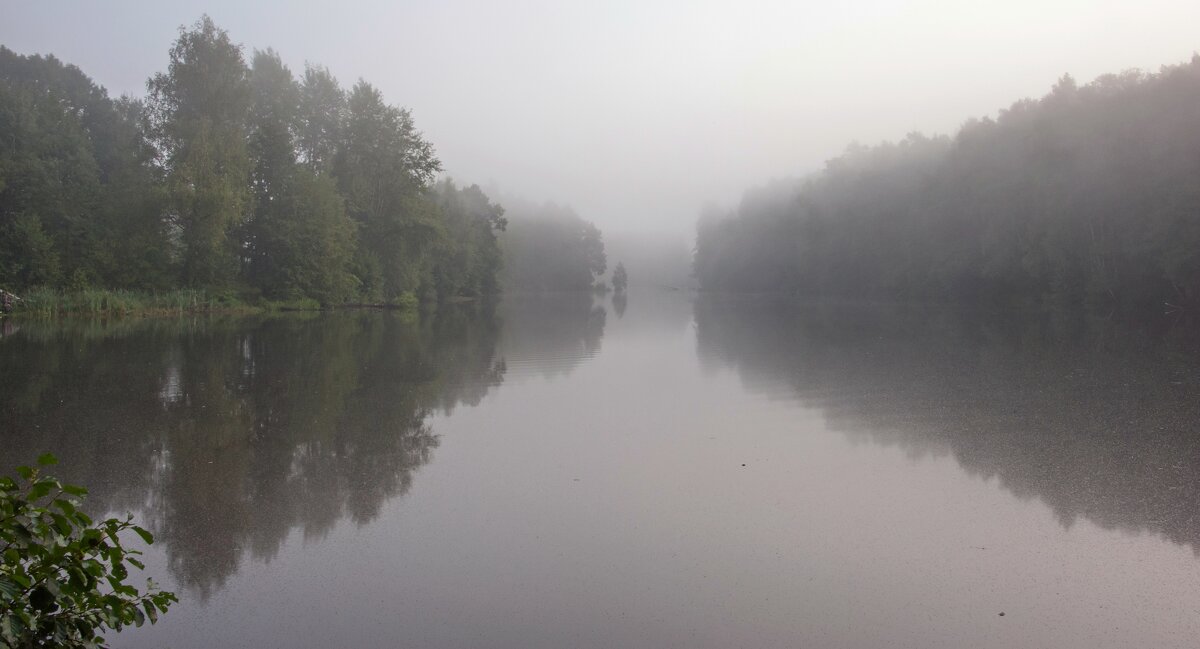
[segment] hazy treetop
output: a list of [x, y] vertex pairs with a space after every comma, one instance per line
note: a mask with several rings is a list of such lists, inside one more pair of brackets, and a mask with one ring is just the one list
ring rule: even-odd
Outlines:
[[50, 53], [79, 65], [114, 94], [145, 94], [144, 80], [163, 67], [176, 28], [207, 13], [248, 49], [274, 47], [293, 70], [303, 70], [305, 60], [327, 65], [347, 87], [360, 77], [373, 80], [391, 102], [410, 107], [450, 173], [466, 182], [500, 186], [507, 192], [568, 203], [605, 230], [690, 230], [700, 206], [711, 200], [731, 204], [751, 183], [814, 170], [852, 141], [896, 140], [911, 131], [951, 132], [967, 117], [991, 114], [1020, 97], [1043, 95], [1064, 72], [1084, 83], [1103, 73], [1184, 61], [1200, 46], [1194, 27], [1200, 23], [1200, 4], [1191, 0], [1148, 0], [1138, 3], [1020, 0], [989, 3], [902, 2], [790, 3], [749, 0], [654, 2], [488, 2], [481, 0], [430, 2], [357, 1], [84, 3], [48, 0], [36, 3], [4, 2], [0, 42], [20, 53]]

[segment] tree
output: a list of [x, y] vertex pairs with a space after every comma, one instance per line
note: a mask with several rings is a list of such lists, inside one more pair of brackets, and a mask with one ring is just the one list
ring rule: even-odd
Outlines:
[[99, 246], [88, 261], [99, 286], [149, 290], [165, 290], [177, 285], [176, 251], [167, 219], [167, 198], [161, 169], [156, 163], [157, 152], [148, 139], [146, 128], [147, 114], [144, 102], [123, 96], [113, 104], [117, 118], [112, 124], [111, 145], [101, 150], [110, 160], [100, 153], [96, 156], [102, 161], [101, 176], [104, 187], [97, 216]]
[[612, 278], [612, 285], [615, 292], [620, 293], [624, 293], [627, 287], [628, 282], [628, 278], [626, 270], [623, 264], [619, 262], [614, 270]]
[[507, 201], [508, 226], [501, 237], [501, 245], [504, 252], [504, 285], [511, 290], [536, 292], [553, 291], [591, 291], [596, 280], [606, 269], [606, 258], [602, 234], [594, 224], [583, 219], [570, 208], [549, 203], [537, 205], [514, 199]]
[[442, 297], [476, 297], [499, 292], [498, 275], [502, 260], [496, 232], [503, 232], [507, 224], [504, 208], [494, 202], [476, 185], [460, 189], [448, 178], [435, 185], [435, 197], [444, 226], [434, 266], [434, 279], [438, 295]]
[[336, 79], [327, 68], [307, 65], [300, 89], [300, 101], [298, 113], [298, 134], [302, 161], [315, 173], [328, 173], [332, 171], [334, 158], [340, 146], [345, 118], [346, 98]]
[[424, 193], [441, 167], [432, 147], [415, 128], [410, 112], [386, 104], [380, 92], [366, 81], [359, 81], [349, 95], [343, 145], [338, 154], [334, 167], [339, 190], [345, 198], [350, 215], [359, 227], [357, 270], [368, 299], [394, 299], [406, 293], [414, 296], [431, 283], [432, 261], [430, 254], [440, 234], [435, 209]]
[[249, 179], [251, 168], [247, 145], [246, 126], [251, 97], [248, 73], [240, 48], [206, 15], [189, 30], [183, 29], [171, 50], [168, 72], [156, 74], [148, 83], [153, 131], [167, 170], [167, 186], [175, 222], [183, 244], [182, 278], [185, 285], [203, 287], [230, 285], [239, 270], [241, 250], [234, 230], [244, 222], [250, 205]]
[[0, 134], [0, 213], [0, 281], [20, 289], [39, 284], [55, 284], [80, 267], [81, 260], [90, 252], [91, 225], [89, 217], [99, 200], [100, 174], [84, 119], [93, 88], [76, 68], [65, 67], [54, 58], [22, 57], [0, 47]]
[[161, 287], [168, 281], [171, 247], [162, 218], [160, 180], [154, 164], [154, 152], [144, 136], [142, 104], [127, 98], [114, 101], [79, 69], [50, 56], [20, 56], [0, 46], [0, 131], [7, 135], [0, 140], [0, 242], [0, 283], [20, 288], [74, 281], [126, 288]]
[[271, 235], [279, 243], [274, 249], [273, 264], [279, 271], [263, 289], [271, 297], [287, 299], [311, 298], [325, 305], [343, 304], [356, 294], [356, 281], [350, 269], [354, 250], [354, 227], [347, 217], [342, 199], [337, 193], [334, 181], [328, 176], [314, 176], [306, 172], [297, 172], [287, 195], [281, 201], [280, 211], [288, 215]]
[[295, 203], [291, 199], [297, 177], [294, 131], [297, 121], [298, 88], [292, 73], [273, 50], [255, 51], [250, 70], [251, 97], [248, 128], [249, 134], [248, 150], [251, 162], [250, 185], [254, 208], [244, 230], [242, 245], [247, 261], [244, 273], [248, 282], [274, 298], [286, 292], [288, 232], [294, 218]]
[[0, 555], [0, 638], [4, 647], [95, 647], [105, 642], [101, 634], [105, 629], [118, 630], [129, 625], [141, 626], [147, 619], [153, 624], [178, 598], [172, 593], [159, 590], [149, 580], [144, 592], [126, 583], [130, 567], [144, 569], [137, 557], [142, 553], [124, 546], [129, 533], [137, 534], [147, 545], [154, 542], [149, 532], [133, 524], [131, 518], [95, 522], [79, 509], [86, 490], [41, 474], [42, 468], [58, 461], [50, 454], [38, 458], [38, 468], [18, 467], [19, 480], [0, 476], [0, 541], [5, 549]]
[[328, 69], [308, 64], [299, 82], [273, 49], [255, 51], [248, 68], [239, 47], [206, 16], [180, 33], [170, 52], [169, 68], [149, 79], [146, 103], [127, 96], [115, 101], [81, 71], [50, 56], [20, 56], [0, 46], [0, 186], [0, 286], [21, 290], [39, 286], [71, 290], [94, 287], [163, 290], [178, 287], [287, 300], [314, 299], [328, 305], [358, 300], [412, 303], [417, 299], [471, 297], [497, 292], [501, 255], [495, 236], [504, 228], [503, 210], [476, 187], [432, 187], [440, 163], [407, 110], [388, 105], [374, 86], [361, 80], [347, 96]]

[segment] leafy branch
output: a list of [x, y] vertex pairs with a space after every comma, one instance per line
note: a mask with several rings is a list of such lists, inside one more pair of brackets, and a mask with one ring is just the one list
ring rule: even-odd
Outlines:
[[17, 479], [0, 476], [0, 648], [13, 649], [40, 647], [104, 647], [103, 631], [157, 622], [158, 616], [179, 600], [173, 593], [159, 590], [149, 579], [143, 592], [128, 584], [129, 566], [144, 570], [140, 551], [125, 547], [123, 540], [134, 534], [147, 544], [153, 544], [152, 534], [133, 523], [131, 516], [95, 522], [79, 509], [87, 491], [82, 487], [66, 484], [41, 472], [44, 467], [58, 463], [49, 453], [38, 458], [38, 467], [17, 467]]

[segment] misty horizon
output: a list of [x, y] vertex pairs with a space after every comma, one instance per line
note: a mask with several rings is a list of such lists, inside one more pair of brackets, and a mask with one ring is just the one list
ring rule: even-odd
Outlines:
[[[1187, 60], [1200, 46], [1187, 26], [1200, 23], [1200, 8], [1192, 3], [1160, 2], [1130, 7], [1094, 7], [1086, 3], [957, 8], [881, 2], [854, 8], [731, 3], [580, 6], [555, 3], [527, 3], [503, 8], [482, 3], [388, 6], [380, 3], [340, 4], [337, 8], [214, 3], [143, 7], [46, 3], [12, 6], [0, 30], [0, 41], [19, 54], [51, 54], [82, 69], [113, 95], [145, 96], [147, 78], [165, 66], [167, 49], [179, 30], [207, 14], [250, 54], [271, 47], [296, 71], [308, 62], [328, 67], [346, 87], [361, 78], [371, 81], [390, 103], [411, 108], [419, 130], [434, 144], [448, 177], [530, 200], [568, 205], [608, 234], [646, 234], [691, 241], [699, 211], [706, 205], [735, 206], [745, 191], [773, 179], [800, 177], [815, 172], [854, 143], [896, 142], [915, 131], [931, 136], [953, 134], [966, 120], [994, 116], [1017, 100], [1044, 95], [1066, 73], [1083, 85], [1102, 75], [1138, 68], [1149, 72]], [[119, 25], [118, 40], [87, 38], [101, 24]]]
[[940, 2], [778, 3], [767, 0], [340, 2], [0, 3], [0, 494], [0, 648], [417, 647], [429, 648], [796, 647], [1191, 649], [1200, 633], [1200, 132], [1200, 2]]

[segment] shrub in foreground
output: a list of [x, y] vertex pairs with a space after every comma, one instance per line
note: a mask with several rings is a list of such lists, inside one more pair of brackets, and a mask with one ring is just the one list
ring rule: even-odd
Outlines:
[[18, 478], [0, 477], [0, 647], [13, 649], [39, 647], [105, 647], [102, 631], [157, 622], [158, 615], [178, 600], [173, 593], [159, 590], [148, 579], [144, 592], [127, 583], [130, 566], [141, 570], [140, 552], [124, 547], [133, 533], [148, 544], [154, 542], [149, 532], [133, 524], [130, 517], [95, 522], [78, 509], [87, 490], [42, 474], [43, 467], [57, 463], [52, 454], [38, 458], [38, 467], [17, 467]]

